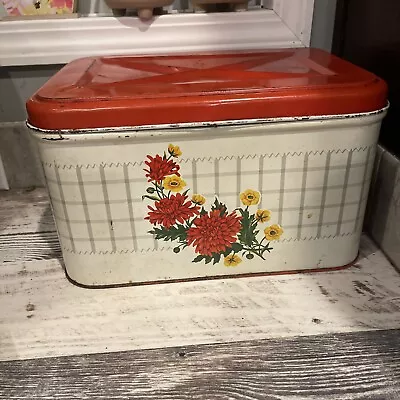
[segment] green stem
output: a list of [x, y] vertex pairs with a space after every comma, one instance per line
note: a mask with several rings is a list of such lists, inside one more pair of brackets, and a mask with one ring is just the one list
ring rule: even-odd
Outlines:
[[154, 182], [152, 182], [152, 184], [155, 188], [156, 194], [159, 198], [160, 200], [162, 197], [158, 189], [158, 187], [156, 183]]
[[263, 246], [262, 244], [264, 240], [266, 240], [265, 236], [260, 242], [257, 242], [257, 245], [261, 254], [264, 253], [265, 249], [266, 246]]
[[155, 185], [156, 192], [160, 198], [160, 199], [165, 198], [167, 197], [164, 192], [164, 188], [157, 183], [158, 182], [153, 182], [154, 187]]
[[261, 252], [257, 252], [255, 249], [249, 248], [245, 248], [244, 246], [243, 250], [254, 254], [261, 258], [261, 259], [265, 260], [265, 259], [262, 254]]
[[193, 219], [186, 222], [187, 226], [187, 229], [190, 229], [192, 226], [194, 222], [197, 217], [198, 216], [195, 216], [191, 218]]

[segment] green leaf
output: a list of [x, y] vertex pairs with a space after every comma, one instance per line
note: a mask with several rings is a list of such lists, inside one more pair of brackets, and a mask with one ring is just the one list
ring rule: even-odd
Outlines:
[[203, 261], [201, 260], [205, 260], [205, 264], [209, 264], [211, 261], [215, 261], [212, 263], [215, 264], [218, 262], [219, 262], [221, 255], [217, 253], [214, 253], [213, 256], [199, 255], [195, 257], [192, 261], [192, 262], [197, 263]]
[[239, 243], [233, 243], [231, 247], [228, 248], [222, 253], [224, 257], [226, 257], [230, 255], [232, 253], [239, 253], [242, 249], [243, 251], [243, 245]]
[[220, 261], [221, 255], [220, 253], [214, 253], [213, 256], [213, 265], [217, 264]]
[[202, 207], [200, 213], [201, 217], [202, 215], [206, 215], [207, 213], [207, 211], [203, 208], [205, 207]]
[[258, 232], [256, 229], [257, 227], [257, 222], [254, 218], [254, 215], [250, 215], [248, 210], [239, 209], [242, 216], [241, 225], [241, 229], [238, 235], [239, 241], [247, 246], [251, 247], [254, 241], [256, 243], [256, 236]]
[[212, 211], [217, 210], [221, 211], [220, 212], [220, 215], [223, 216], [227, 214], [227, 208], [225, 204], [220, 202], [219, 201], [216, 197], [215, 200], [211, 208]]
[[184, 225], [180, 225], [176, 226], [171, 226], [170, 228], [160, 227], [154, 228], [152, 231], [148, 232], [153, 234], [157, 240], [172, 241], [178, 240], [181, 242], [185, 242], [187, 237], [187, 227], [186, 229]]
[[238, 209], [242, 216], [244, 218], [248, 220], [249, 220], [249, 214], [248, 210], [245, 210], [241, 208]]
[[186, 195], [189, 191], [191, 189], [187, 189], [187, 190], [183, 192], [183, 196], [187, 196]]
[[243, 249], [243, 245], [239, 243], [233, 243], [231, 247], [231, 249], [234, 253], [238, 253], [239, 252]]
[[223, 254], [225, 258], [226, 257], [230, 255], [229, 254], [233, 253], [232, 252], [232, 248], [227, 248]]
[[220, 205], [219, 201], [216, 197], [213, 204], [212, 203], [212, 208], [211, 208], [213, 211], [217, 209], [219, 209], [219, 205]]
[[203, 260], [205, 257], [204, 255], [199, 255], [193, 259], [192, 262], [197, 263]]
[[161, 199], [160, 198], [155, 196], [145, 195], [143, 195], [142, 198], [143, 201], [146, 197], [147, 198], [151, 200], [157, 201]]

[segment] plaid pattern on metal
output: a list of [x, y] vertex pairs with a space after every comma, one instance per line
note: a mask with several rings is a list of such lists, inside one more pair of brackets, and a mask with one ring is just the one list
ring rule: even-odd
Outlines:
[[[184, 159], [179, 161], [191, 194], [200, 193], [211, 203], [217, 195], [231, 210], [239, 205], [239, 193], [249, 188], [259, 191], [262, 196], [258, 208], [268, 208], [273, 214], [273, 220], [281, 225], [285, 231], [282, 241], [311, 240], [356, 234], [361, 231], [374, 157], [374, 147], [362, 147], [357, 149], [299, 153], [244, 155], [231, 157]], [[141, 199], [147, 185], [143, 170], [144, 162], [136, 162], [84, 165], [61, 165], [55, 163], [43, 163], [56, 222], [63, 249], [69, 252], [83, 254], [100, 254], [156, 251], [170, 248], [156, 242], [148, 232], [152, 226], [144, 219], [147, 214], [147, 202]]]

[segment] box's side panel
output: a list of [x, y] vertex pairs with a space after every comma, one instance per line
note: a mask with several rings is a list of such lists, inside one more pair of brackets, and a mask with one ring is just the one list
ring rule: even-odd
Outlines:
[[380, 116], [352, 119], [232, 126], [214, 128], [150, 131], [139, 138], [137, 132], [106, 134], [96, 139], [88, 134], [86, 140], [79, 141], [72, 135], [59, 141], [40, 139], [40, 150], [67, 269], [72, 279], [87, 285], [95, 285], [219, 276], [340, 266], [353, 261], [357, 254], [380, 122]]

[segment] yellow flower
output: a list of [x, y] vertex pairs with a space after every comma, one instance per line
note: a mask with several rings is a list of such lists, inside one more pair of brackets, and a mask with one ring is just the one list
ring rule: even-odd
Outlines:
[[240, 199], [244, 205], [249, 206], [258, 204], [260, 200], [260, 194], [258, 191], [250, 190], [252, 189], [248, 189], [246, 190], [240, 194]]
[[168, 149], [169, 154], [173, 156], [174, 157], [178, 157], [182, 155], [182, 152], [179, 146], [173, 145], [174, 144], [169, 144]]
[[180, 177], [174, 174], [175, 175], [166, 176], [163, 182], [163, 187], [167, 190], [169, 190], [173, 192], [178, 192], [182, 190], [186, 185], [186, 182]]
[[224, 265], [227, 267], [234, 267], [241, 263], [242, 261], [242, 260], [239, 256], [235, 254], [231, 254], [224, 258]]
[[260, 209], [256, 211], [255, 218], [257, 222], [263, 223], [269, 221], [271, 217], [271, 212], [268, 210], [262, 210]]
[[264, 230], [265, 237], [266, 239], [271, 241], [275, 240], [279, 240], [284, 231], [280, 225], [275, 224], [268, 227]]
[[192, 202], [198, 205], [202, 205], [205, 204], [206, 200], [205, 197], [199, 194], [194, 194], [192, 197]]

